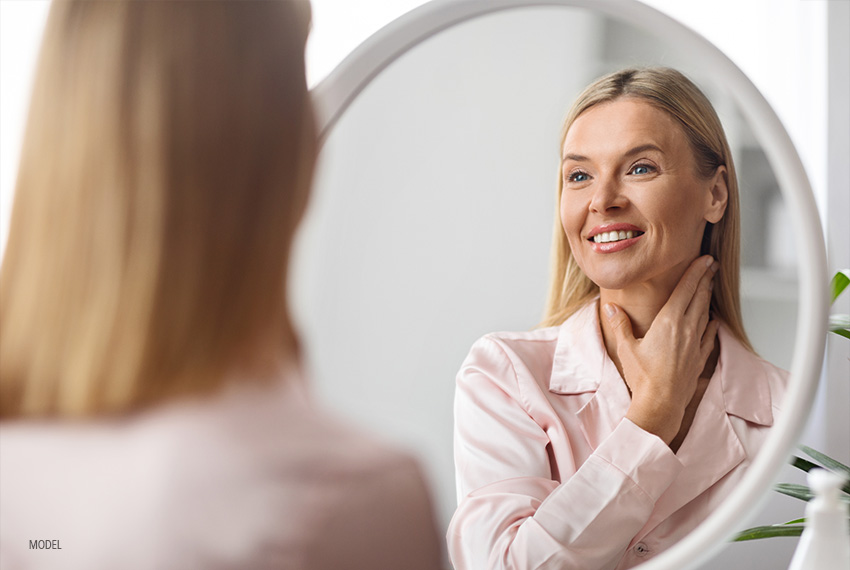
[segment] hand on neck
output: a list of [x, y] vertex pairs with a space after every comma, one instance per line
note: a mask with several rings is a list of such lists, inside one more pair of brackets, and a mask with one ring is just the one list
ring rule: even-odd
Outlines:
[[[660, 311], [667, 302], [689, 264], [685, 264], [681, 267], [676, 267], [662, 276], [621, 289], [608, 289], [600, 288], [599, 312], [608, 303], [613, 303], [620, 307], [628, 316], [632, 325], [632, 331], [635, 338], [640, 339], [644, 337]], [[604, 314], [600, 313], [599, 318], [604, 343], [609, 356], [616, 365], [622, 376], [622, 369], [617, 352], [617, 341], [610, 324]]]

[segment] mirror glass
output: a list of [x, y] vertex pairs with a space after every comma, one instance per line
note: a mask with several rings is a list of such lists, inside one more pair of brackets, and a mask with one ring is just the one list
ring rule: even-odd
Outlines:
[[316, 392], [331, 407], [420, 456], [432, 484], [440, 523], [444, 530], [456, 506], [452, 443], [454, 377], [474, 340], [491, 331], [533, 329], [541, 319], [545, 300], [559, 158], [558, 138], [562, 120], [577, 92], [599, 75], [630, 65], [662, 65], [677, 68], [694, 80], [712, 101], [726, 129], [738, 171], [742, 210], [742, 289], [745, 326], [760, 356], [786, 369], [790, 368], [798, 301], [797, 263], [793, 233], [771, 164], [731, 95], [688, 51], [623, 22], [579, 8], [529, 7], [486, 15], [449, 28], [413, 48], [380, 73], [352, 103], [329, 134], [321, 153], [311, 205], [297, 245], [293, 302], [307, 349]]

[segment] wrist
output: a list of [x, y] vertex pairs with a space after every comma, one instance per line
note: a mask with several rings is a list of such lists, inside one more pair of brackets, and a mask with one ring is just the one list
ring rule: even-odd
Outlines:
[[677, 406], [671, 406], [662, 404], [657, 401], [641, 401], [634, 398], [625, 417], [642, 429], [657, 436], [669, 445], [679, 432], [684, 414], [684, 410], [679, 410]]

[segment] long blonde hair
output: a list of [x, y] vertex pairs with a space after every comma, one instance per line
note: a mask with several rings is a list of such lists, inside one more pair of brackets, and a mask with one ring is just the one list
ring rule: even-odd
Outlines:
[[[560, 145], [562, 149], [568, 131], [577, 117], [594, 105], [625, 97], [638, 98], [669, 114], [681, 125], [693, 152], [699, 175], [706, 179], [714, 175], [719, 166], [725, 166], [728, 201], [724, 216], [715, 224], [707, 223], [702, 245], [702, 254], [711, 254], [720, 264], [711, 303], [711, 310], [737, 339], [752, 350], [743, 327], [739, 293], [740, 255], [740, 212], [738, 186], [732, 155], [721, 124], [710, 102], [694, 83], [678, 71], [667, 67], [619, 70], [595, 81], [580, 94], [567, 115], [561, 132]], [[558, 325], [598, 294], [599, 288], [581, 270], [572, 254], [556, 207], [551, 260], [550, 286], [542, 326]], [[560, 204], [563, 182], [559, 166], [556, 203]]]
[[306, 205], [316, 153], [316, 136], [304, 71], [304, 47], [310, 23], [309, 2], [164, 2], [72, 0], [53, 2], [41, 50], [16, 185], [8, 244], [0, 275], [0, 419], [29, 416], [77, 417], [130, 411], [182, 395], [212, 392], [235, 367], [261, 376], [277, 362], [298, 352], [285, 298], [286, 272], [293, 234]]

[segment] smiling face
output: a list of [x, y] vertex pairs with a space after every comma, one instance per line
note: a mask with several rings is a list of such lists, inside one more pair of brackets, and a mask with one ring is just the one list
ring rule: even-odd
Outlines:
[[572, 253], [584, 273], [602, 289], [626, 289], [633, 286], [646, 285], [672, 289], [690, 262], [698, 256], [706, 222], [716, 223], [723, 216], [727, 195], [722, 166], [709, 180], [698, 176], [692, 149], [681, 126], [670, 115], [637, 98], [621, 98], [593, 106], [579, 116], [570, 127], [563, 145], [562, 164], [563, 187], [560, 204], [560, 218]]

